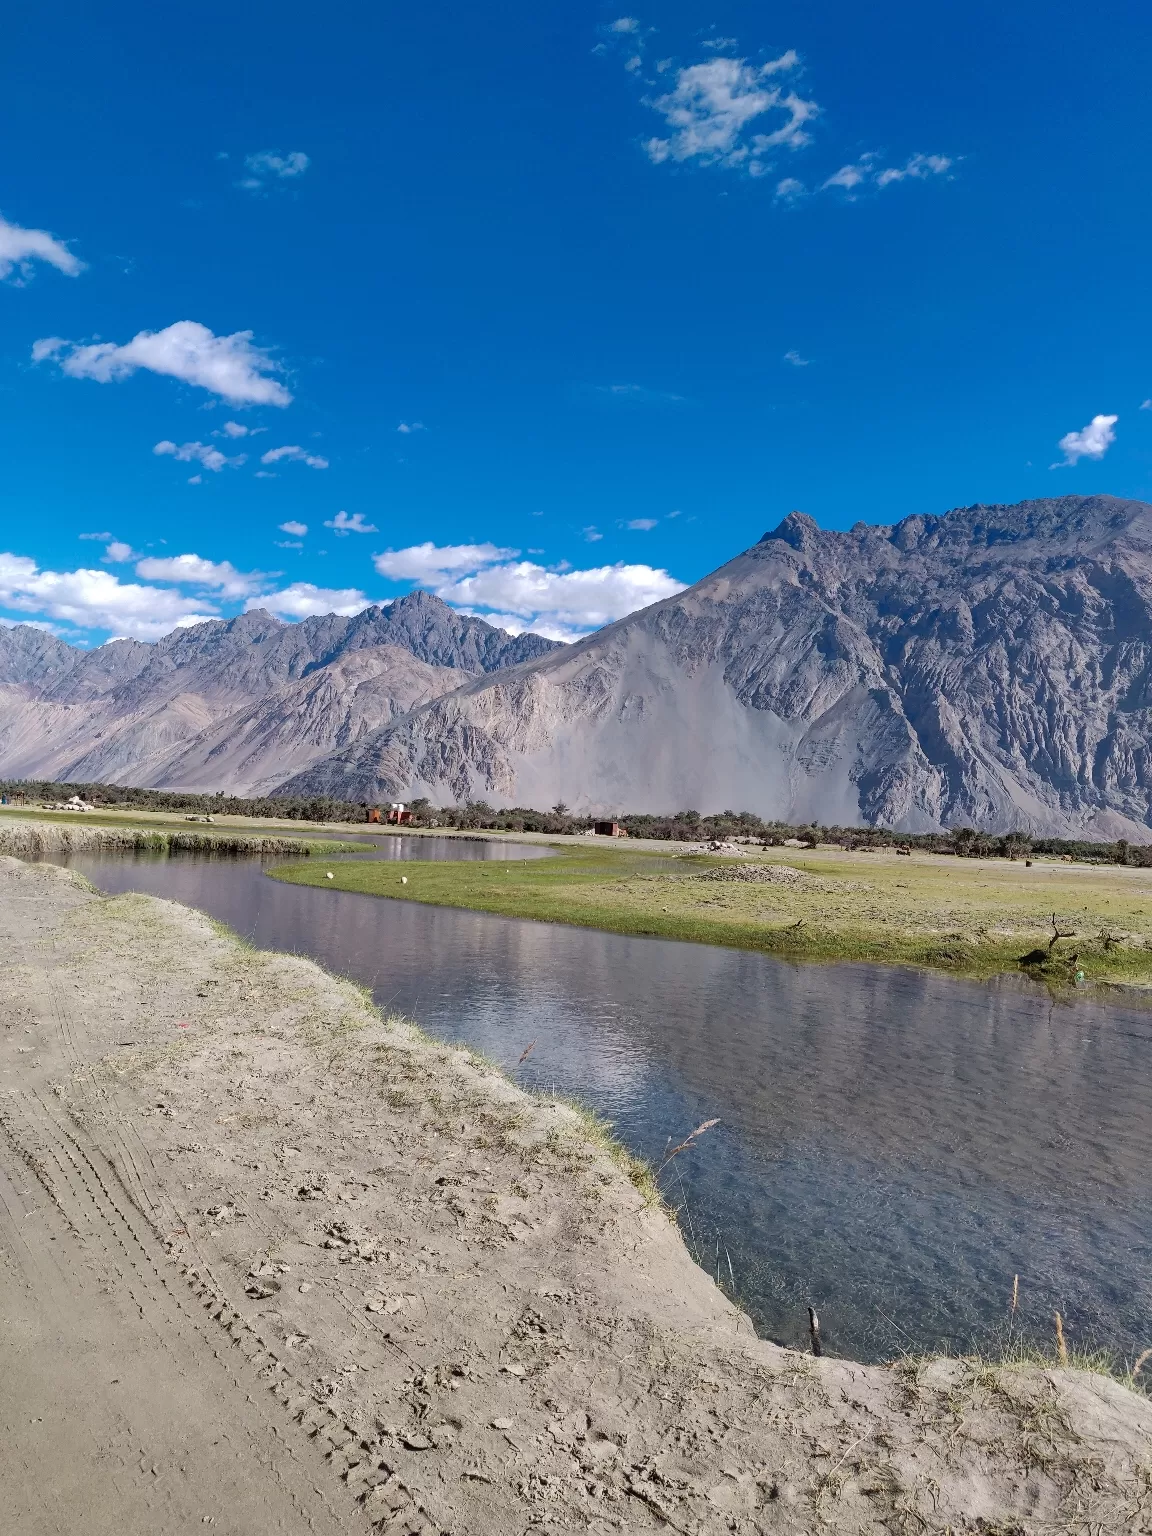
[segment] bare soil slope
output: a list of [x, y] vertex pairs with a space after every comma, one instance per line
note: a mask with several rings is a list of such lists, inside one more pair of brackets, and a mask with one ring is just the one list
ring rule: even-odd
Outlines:
[[0, 1466], [0, 1505], [21, 1533], [183, 1531], [211, 1522], [216, 1531], [555, 1532], [1121, 1532], [1152, 1530], [1152, 1404], [1113, 1382], [1077, 1372], [933, 1362], [884, 1368], [798, 1355], [755, 1340], [747, 1321], [690, 1261], [674, 1226], [570, 1110], [531, 1101], [484, 1064], [377, 1016], [359, 991], [300, 959], [249, 951], [192, 911], [144, 897], [100, 898], [60, 870], [0, 858], [0, 942], [8, 959], [0, 1057], [0, 1409], [8, 1441]]

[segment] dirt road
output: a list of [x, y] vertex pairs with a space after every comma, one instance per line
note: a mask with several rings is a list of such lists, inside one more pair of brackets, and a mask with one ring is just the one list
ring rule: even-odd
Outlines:
[[689, 1260], [674, 1226], [569, 1110], [531, 1101], [484, 1064], [375, 1014], [360, 991], [300, 959], [251, 952], [189, 910], [143, 897], [100, 898], [60, 870], [0, 859], [0, 943], [5, 961], [0, 1037], [0, 1498], [6, 1530], [98, 1533], [380, 1531], [387, 1536], [588, 1531], [769, 1532], [1135, 1532], [1152, 1530], [1152, 1403], [1115, 1383], [1085, 1373], [936, 1361], [873, 1368], [794, 1354], [755, 1340], [745, 1319]]

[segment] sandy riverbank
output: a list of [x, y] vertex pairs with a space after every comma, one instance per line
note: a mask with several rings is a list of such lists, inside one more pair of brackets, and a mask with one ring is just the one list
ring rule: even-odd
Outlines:
[[490, 1533], [671, 1530], [691, 1533], [1152, 1531], [1152, 1403], [1114, 1382], [1082, 1372], [938, 1362], [877, 1368], [795, 1354], [766, 1344], [688, 1257], [674, 1225], [569, 1110], [532, 1101], [483, 1063], [379, 1017], [358, 990], [301, 959], [250, 951], [193, 911], [145, 897], [101, 898], [63, 871], [0, 858], [0, 927], [7, 995], [0, 1049], [0, 1418], [7, 1432], [0, 1501], [22, 1534], [74, 1528], [109, 1536], [200, 1527], [255, 1536], [276, 1530]]

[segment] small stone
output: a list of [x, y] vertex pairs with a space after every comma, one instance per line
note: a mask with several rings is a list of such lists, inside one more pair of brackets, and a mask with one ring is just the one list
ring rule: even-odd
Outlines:
[[384, 1310], [384, 1305], [381, 1301], [373, 1300], [366, 1303], [366, 1310], [370, 1313], [382, 1313]]
[[493, 1420], [491, 1425], [494, 1429], [501, 1430], [508, 1430], [512, 1428], [514, 1421], [509, 1418], [501, 1417]]
[[433, 1441], [421, 1434], [415, 1433], [402, 1436], [402, 1442], [408, 1449], [416, 1451], [427, 1450], [433, 1448]]
[[299, 1285], [299, 1292], [302, 1294], [306, 1294], [313, 1288], [311, 1283], [304, 1282]]

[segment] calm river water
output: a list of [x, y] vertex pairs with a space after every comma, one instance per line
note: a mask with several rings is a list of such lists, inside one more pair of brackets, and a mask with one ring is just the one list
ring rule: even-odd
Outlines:
[[[698, 1260], [733, 1289], [764, 1337], [804, 1344], [809, 1301], [818, 1308], [830, 1349], [866, 1360], [939, 1347], [961, 1352], [1002, 1341], [1015, 1274], [1020, 1275], [1019, 1327], [1050, 1344], [1053, 1310], [1062, 1311], [1071, 1344], [1132, 1356], [1152, 1341], [1152, 1013], [1073, 997], [1059, 1002], [1021, 978], [976, 985], [926, 973], [861, 965], [801, 966], [742, 951], [604, 933], [284, 884], [266, 878], [254, 860], [109, 855], [69, 859], [104, 891], [143, 890], [201, 908], [262, 947], [309, 954], [327, 968], [370, 985], [379, 1004], [408, 1015], [441, 1039], [469, 1042], [509, 1068], [525, 1086], [572, 1095], [605, 1114], [631, 1149], [658, 1162], [668, 1142], [716, 1115], [722, 1122], [672, 1165], [662, 1180]], [[396, 836], [380, 857], [510, 859], [546, 852], [521, 845]], [[532, 1040], [539, 1042], [523, 1069], [514, 1064]]]

